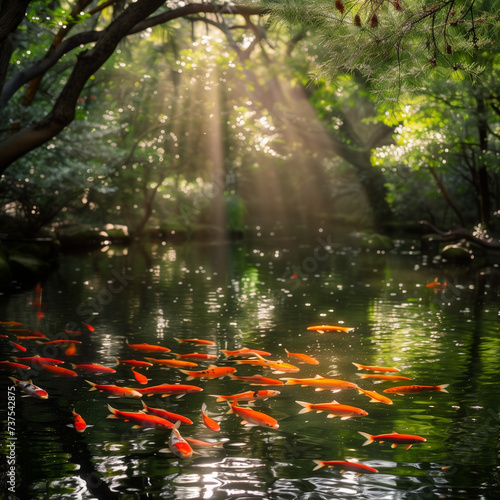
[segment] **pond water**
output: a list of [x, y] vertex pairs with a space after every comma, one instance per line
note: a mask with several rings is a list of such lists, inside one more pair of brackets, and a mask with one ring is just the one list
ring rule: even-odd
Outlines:
[[[0, 339], [1, 359], [39, 355], [63, 360], [65, 364], [96, 363], [115, 368], [117, 373], [96, 375], [78, 371], [78, 377], [63, 377], [35, 368], [26, 373], [1, 373], [2, 415], [2, 489], [7, 498], [32, 499], [251, 499], [477, 499], [500, 498], [499, 477], [500, 366], [499, 299], [500, 273], [497, 264], [470, 269], [450, 266], [420, 252], [412, 242], [402, 240], [394, 251], [370, 252], [337, 244], [321, 233], [309, 243], [275, 239], [220, 244], [162, 243], [145, 248], [115, 248], [61, 257], [59, 268], [42, 284], [41, 292], [33, 289], [0, 296], [0, 321], [22, 321], [22, 326], [3, 325], [1, 329], [22, 328], [40, 331], [51, 339], [78, 339], [75, 353], [67, 352], [68, 344], [43, 344], [35, 339], [17, 339], [11, 330], [6, 335], [28, 349], [20, 353], [6, 338]], [[236, 367], [238, 376], [261, 374], [275, 379], [325, 377], [346, 380], [390, 397], [392, 405], [374, 401], [354, 388], [334, 393], [298, 385], [256, 386], [230, 378], [189, 380], [179, 369], [157, 366], [135, 369], [149, 378], [147, 386], [136, 381], [129, 366], [116, 365], [116, 359], [174, 358], [170, 353], [146, 353], [133, 350], [126, 343], [155, 343], [180, 354], [199, 352], [220, 356], [213, 364]], [[122, 411], [136, 412], [142, 409], [142, 399], [150, 406], [182, 414], [194, 422], [180, 425], [180, 434], [219, 445], [196, 449], [191, 459], [180, 459], [168, 452], [169, 429], [135, 429], [132, 422], [109, 418], [108, 404]], [[249, 407], [277, 419], [279, 429], [241, 425], [242, 419], [211, 395], [229, 395], [251, 390], [280, 390], [280, 394]], [[203, 391], [180, 397], [108, 398], [106, 393], [91, 390], [87, 381], [138, 388], [165, 383], [198, 385]], [[268, 369], [227, 360], [221, 351], [244, 347], [268, 351], [266, 359], [283, 360], [301, 369], [298, 373], [274, 374]], [[368, 415], [343, 420], [314, 412], [301, 413], [301, 402], [328, 403], [333, 401], [367, 410]], [[394, 432], [423, 436], [427, 441], [393, 447], [389, 442], [368, 444], [360, 432], [376, 435]], [[397, 368], [412, 381], [379, 381], [358, 376], [377, 372], [357, 369], [353, 363]], [[358, 474], [326, 466], [315, 470], [317, 460], [354, 461], [374, 468], [379, 472]], [[48, 399], [24, 397], [7, 376], [11, 375], [34, 383], [48, 392]], [[399, 395], [382, 392], [389, 387], [408, 385], [449, 385], [446, 390]], [[320, 323], [353, 328], [346, 332], [316, 332], [306, 328]], [[73, 407], [89, 425], [82, 434], [70, 427]], [[206, 402], [208, 414], [221, 424], [219, 433], [203, 424], [201, 406]], [[304, 364], [284, 351], [313, 355], [320, 364]], [[195, 345], [175, 340], [196, 338], [213, 341], [214, 345]], [[443, 290], [425, 286], [436, 278], [448, 284]], [[198, 369], [207, 369], [209, 362], [197, 360]], [[63, 332], [82, 329], [79, 337]]]

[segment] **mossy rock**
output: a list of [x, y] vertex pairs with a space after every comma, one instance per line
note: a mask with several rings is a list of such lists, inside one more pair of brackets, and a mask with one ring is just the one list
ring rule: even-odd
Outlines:
[[455, 263], [468, 263], [472, 260], [473, 256], [472, 251], [468, 248], [462, 245], [458, 244], [451, 244], [446, 246], [442, 249], [441, 254], [442, 258]]
[[368, 233], [362, 232], [360, 233], [351, 233], [350, 237], [354, 244], [360, 248], [370, 250], [391, 250], [393, 247], [393, 242], [391, 238], [387, 236], [376, 233]]

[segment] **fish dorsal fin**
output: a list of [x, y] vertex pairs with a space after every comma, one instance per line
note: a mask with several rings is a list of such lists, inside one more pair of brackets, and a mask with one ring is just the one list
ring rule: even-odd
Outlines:
[[315, 374], [317, 375], [313, 378], [318, 379], [322, 379], [325, 377], [323, 377], [318, 374]]
[[390, 434], [398, 435], [396, 434], [400, 434], [398, 432], [394, 431]]
[[216, 366], [218, 365], [210, 364], [208, 368], [208, 370], [211, 369], [218, 367]]
[[335, 400], [334, 400], [329, 403], [330, 404], [340, 404]]

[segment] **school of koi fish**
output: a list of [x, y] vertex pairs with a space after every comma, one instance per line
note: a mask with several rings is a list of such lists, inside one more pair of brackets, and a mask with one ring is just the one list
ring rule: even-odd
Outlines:
[[[75, 364], [68, 361], [88, 335], [98, 334], [91, 325], [83, 323], [79, 330], [65, 330], [58, 339], [49, 340], [42, 332], [22, 328], [21, 322], [1, 321], [0, 326], [3, 332], [0, 337], [19, 353], [8, 360], [0, 360], [0, 371], [7, 373], [14, 384], [26, 397], [47, 399], [51, 396], [44, 389], [37, 386], [28, 378], [29, 374], [43, 371], [55, 377], [83, 377], [91, 391], [98, 391], [103, 394], [103, 405], [107, 405], [109, 419], [119, 419], [133, 424], [134, 428], [169, 430], [168, 448], [161, 450], [181, 459], [191, 458], [196, 449], [222, 445], [223, 441], [215, 442], [202, 441], [182, 436], [180, 428], [194, 424], [192, 419], [159, 407], [151, 407], [142, 400], [141, 411], [124, 411], [105, 403], [104, 398], [142, 398], [156, 395], [162, 397], [174, 396], [178, 398], [203, 391], [203, 381], [207, 379], [220, 379], [226, 377], [239, 381], [245, 386], [239, 393], [211, 395], [200, 407], [200, 423], [215, 433], [224, 431], [224, 419], [210, 417], [209, 405], [224, 402], [228, 407], [227, 413], [240, 418], [242, 425], [278, 429], [279, 421], [265, 411], [258, 411], [252, 407], [254, 402], [278, 397], [288, 384], [336, 393], [352, 389], [369, 398], [367, 402], [394, 405], [389, 395], [417, 394], [423, 392], [446, 392], [448, 384], [434, 385], [397, 385], [383, 390], [383, 394], [361, 387], [355, 382], [316, 375], [312, 378], [295, 378], [289, 375], [298, 373], [301, 368], [280, 359], [270, 360], [271, 352], [245, 347], [235, 350], [220, 350], [220, 356], [201, 352], [204, 347], [217, 345], [213, 341], [196, 338], [173, 338], [177, 343], [196, 350], [182, 354], [174, 353], [169, 347], [144, 343], [127, 343], [132, 359], [117, 359], [115, 365], [129, 369], [139, 387], [99, 383], [88, 379], [104, 375], [111, 377], [118, 371], [114, 368], [90, 362]], [[365, 409], [332, 401], [328, 403], [297, 401], [297, 415], [310, 412], [326, 412], [326, 418], [338, 418], [342, 420], [369, 415]], [[375, 366], [352, 362], [361, 380], [372, 379], [378, 382], [392, 382], [400, 384], [413, 379], [402, 375], [397, 367]], [[412, 445], [426, 441], [425, 437], [393, 431], [374, 435], [358, 431], [366, 440], [362, 446], [374, 443], [390, 443], [393, 448], [403, 444], [407, 451]], [[186, 383], [163, 383], [152, 386], [144, 371], [155, 365], [176, 370], [186, 376]], [[378, 473], [377, 469], [353, 460], [314, 460], [315, 470], [325, 466], [357, 473]], [[321, 324], [306, 327], [307, 331], [322, 334], [329, 332], [341, 335], [353, 332], [355, 328], [336, 325]], [[306, 353], [294, 352], [284, 349], [284, 357], [297, 364], [319, 365], [318, 360]], [[84, 416], [70, 408], [73, 421], [67, 424], [80, 434], [100, 422], [87, 423]], [[25, 355], [29, 348], [35, 351], [41, 345], [54, 346], [64, 359]], [[274, 376], [270, 377], [260, 374], [241, 376], [237, 374], [237, 368], [243, 365], [265, 369]], [[253, 387], [274, 387], [274, 389], [258, 389]], [[209, 364], [200, 368], [199, 363]], [[196, 386], [187, 382], [196, 381]]]

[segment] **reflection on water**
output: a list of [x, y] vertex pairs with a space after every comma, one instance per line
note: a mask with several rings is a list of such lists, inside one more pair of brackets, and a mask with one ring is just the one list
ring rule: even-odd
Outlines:
[[[36, 400], [16, 393], [16, 494], [19, 498], [84, 499], [99, 498], [246, 499], [366, 499], [493, 498], [498, 491], [498, 450], [500, 406], [498, 312], [498, 268], [494, 266], [477, 271], [432, 267], [432, 261], [411, 250], [397, 253], [372, 253], [329, 245], [318, 250], [317, 243], [288, 248], [285, 241], [251, 244], [162, 246], [145, 250], [136, 248], [62, 257], [59, 269], [43, 284], [43, 316], [33, 305], [33, 290], [0, 297], [0, 320], [22, 320], [24, 328], [40, 331], [53, 340], [88, 323], [96, 330], [81, 335], [75, 356], [67, 356], [60, 346], [45, 345], [35, 340], [18, 340], [29, 349], [19, 354], [6, 339], [0, 346], [4, 361], [11, 356], [36, 355], [59, 358], [68, 363], [97, 363], [116, 368], [116, 373], [63, 378], [35, 369], [25, 376], [49, 392], [49, 400]], [[190, 417], [195, 424], [180, 427], [183, 435], [221, 445], [198, 449], [193, 458], [181, 460], [165, 452], [170, 431], [134, 429], [131, 422], [108, 419], [107, 404], [125, 411], [141, 411], [141, 400], [109, 399], [99, 391], [90, 391], [86, 379], [102, 384], [139, 387], [129, 366], [115, 365], [117, 359], [140, 359], [163, 356], [132, 351], [126, 342], [161, 344], [179, 355], [195, 351], [218, 355], [222, 349], [255, 348], [272, 352], [272, 357], [300, 366], [299, 378], [324, 376], [356, 382], [362, 388], [382, 393], [386, 388], [405, 384], [361, 378], [354, 363], [397, 367], [417, 385], [450, 384], [447, 392], [390, 395], [394, 405], [374, 403], [354, 389], [335, 393], [297, 385], [280, 386], [280, 396], [255, 403], [254, 408], [279, 420], [279, 430], [243, 426], [239, 417], [227, 413], [228, 403], [216, 402], [210, 395], [237, 393], [254, 388], [231, 378], [194, 380], [204, 391], [179, 398], [144, 397], [147, 404]], [[296, 401], [333, 402], [364, 408], [369, 415], [345, 420], [313, 412], [302, 414]], [[423, 435], [427, 442], [392, 448], [389, 442], [366, 445], [359, 431], [374, 434], [395, 432]], [[313, 472], [315, 460], [352, 460], [378, 469], [378, 474], [358, 475], [325, 467]], [[149, 384], [186, 383], [186, 375], [178, 370], [155, 366], [146, 371], [136, 368], [150, 379]], [[221, 356], [216, 364], [236, 366], [238, 375], [261, 375], [288, 378], [257, 366], [239, 365]], [[307, 331], [308, 325], [329, 323], [355, 328], [352, 333]], [[218, 434], [203, 426], [200, 408], [205, 401], [210, 415], [222, 425]], [[74, 407], [91, 426], [81, 435], [70, 426]], [[298, 359], [287, 358], [285, 349], [317, 357], [319, 365], [298, 364]], [[174, 338], [197, 338], [215, 341], [215, 346], [179, 344]], [[449, 285], [437, 292], [424, 286], [437, 277]], [[11, 381], [2, 373], [0, 390], [6, 395]], [[198, 369], [206, 369], [209, 363], [200, 361]], [[8, 432], [2, 427], [3, 443]]]

